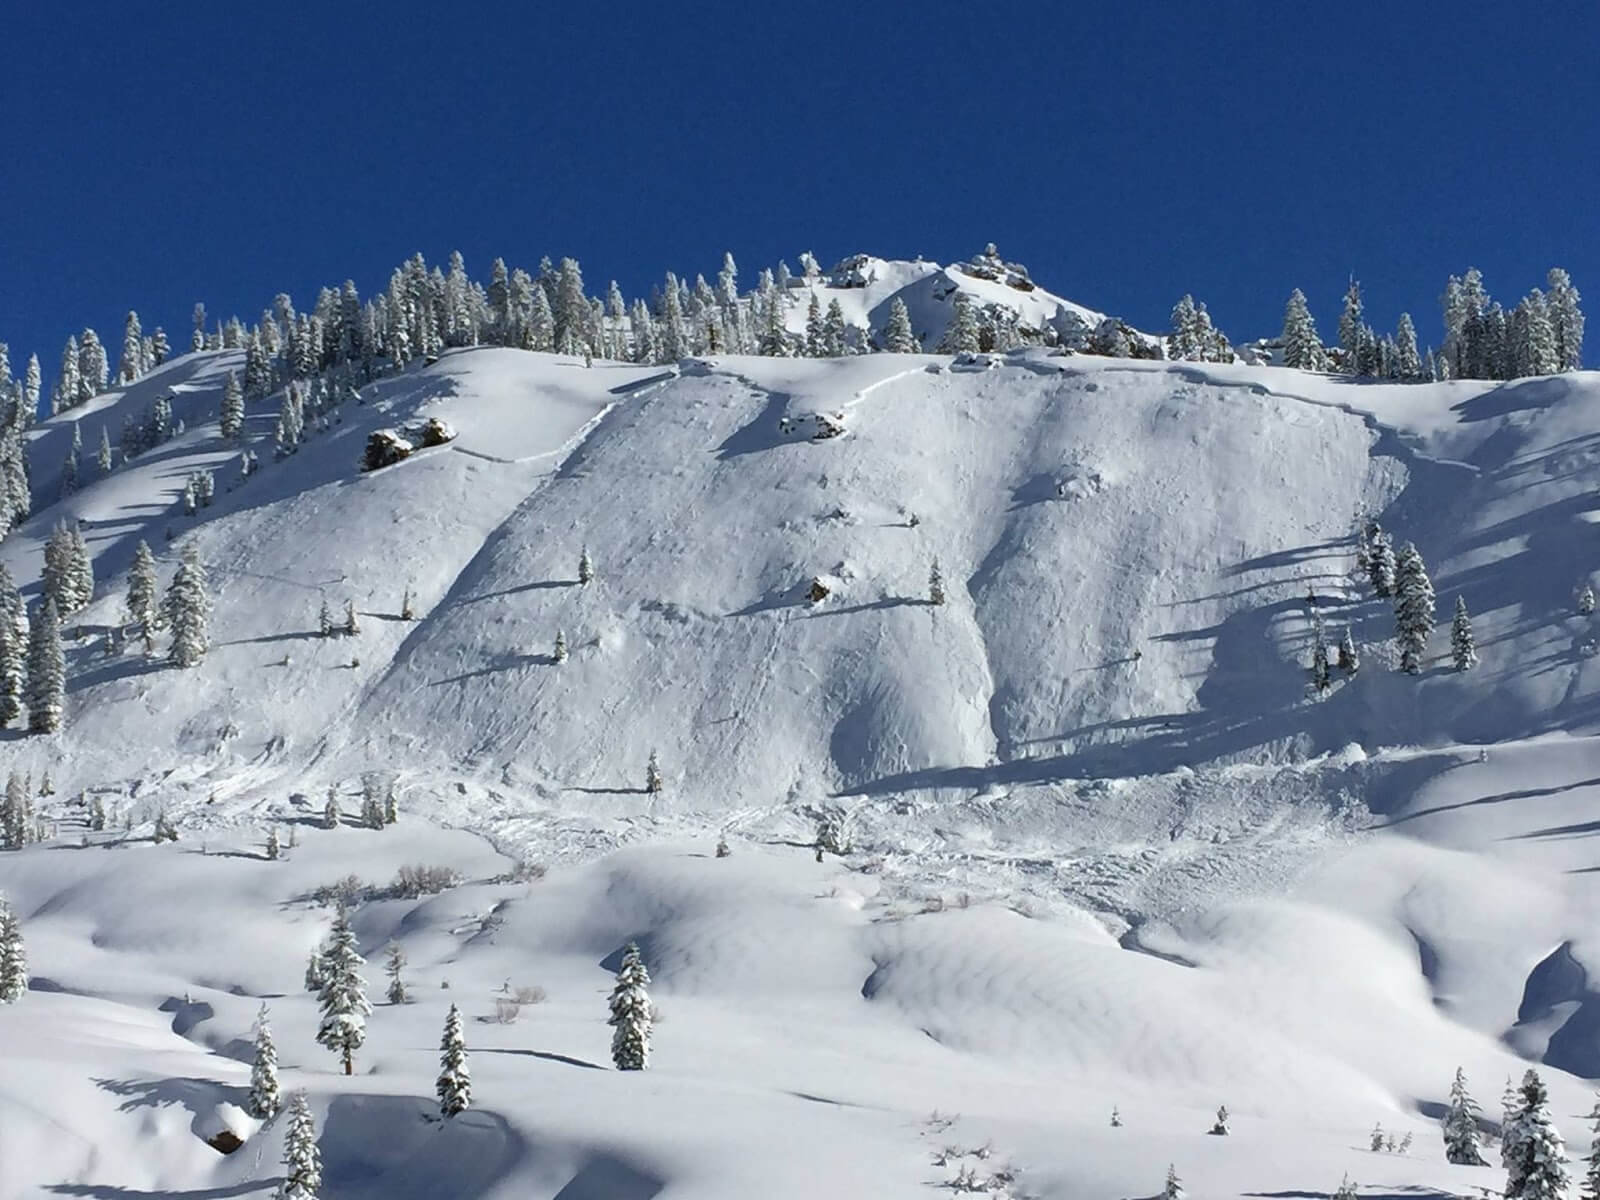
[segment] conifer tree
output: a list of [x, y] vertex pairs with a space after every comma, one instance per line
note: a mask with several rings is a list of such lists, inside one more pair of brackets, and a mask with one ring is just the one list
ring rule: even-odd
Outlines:
[[353, 600], [347, 598], [345, 618], [341, 631], [347, 636], [355, 636], [359, 634], [360, 628], [356, 611], [353, 605]]
[[805, 355], [809, 357], [823, 357], [825, 352], [824, 347], [824, 332], [822, 310], [815, 290], [811, 290], [808, 305], [805, 332]]
[[1325, 353], [1303, 293], [1297, 287], [1292, 293], [1286, 305], [1282, 339], [1284, 344], [1283, 359], [1285, 366], [1313, 371], [1325, 369]]
[[55, 601], [47, 596], [31, 621], [28, 660], [27, 700], [29, 712], [29, 731], [36, 733], [53, 733], [61, 728], [64, 709], [65, 687], [65, 662]]
[[1463, 598], [1458, 596], [1456, 601], [1451, 633], [1452, 658], [1456, 671], [1464, 671], [1471, 669], [1478, 661], [1470, 617]]
[[937, 557], [932, 560], [929, 579], [929, 604], [936, 606], [942, 606], [946, 599], [941, 571]]
[[589, 315], [589, 308], [579, 264], [573, 258], [563, 258], [558, 271], [553, 308], [553, 332], [555, 349], [562, 354], [581, 354], [588, 344], [586, 332]]
[[336, 913], [333, 926], [321, 957], [324, 977], [318, 997], [322, 1016], [317, 1035], [318, 1043], [339, 1055], [346, 1075], [352, 1075], [354, 1053], [364, 1044], [366, 1016], [372, 1011], [365, 995], [365, 981], [360, 972], [366, 961], [359, 954], [347, 907], [341, 903]]
[[1594, 612], [1596, 603], [1596, 596], [1592, 585], [1586, 582], [1580, 592], [1578, 602], [1578, 613], [1587, 616]]
[[100, 440], [97, 455], [97, 467], [102, 475], [109, 474], [114, 466], [111, 444], [107, 427], [102, 425], [100, 433]]
[[118, 382], [125, 385], [135, 382], [143, 373], [143, 338], [141, 325], [136, 312], [130, 310], [126, 316], [124, 337], [118, 371]]
[[1162, 1200], [1183, 1200], [1186, 1195], [1180, 1179], [1175, 1170], [1175, 1164], [1169, 1164], [1166, 1180], [1161, 1194]]
[[940, 349], [947, 353], [976, 352], [979, 348], [978, 324], [971, 298], [966, 292], [958, 291], [954, 299], [954, 310]]
[[1313, 624], [1313, 644], [1311, 674], [1312, 685], [1319, 694], [1325, 694], [1331, 686], [1330, 656], [1325, 634], [1324, 625], [1319, 611], [1313, 608], [1312, 612]]
[[238, 438], [243, 429], [245, 409], [243, 392], [236, 372], [230, 371], [225, 378], [219, 417], [219, 432], [223, 438], [231, 440]]
[[558, 629], [554, 646], [553, 659], [556, 664], [564, 663], [568, 657], [568, 649], [564, 631]]
[[1552, 268], [1547, 275], [1547, 294], [1549, 315], [1555, 346], [1557, 370], [1564, 372], [1581, 369], [1584, 318], [1579, 305], [1580, 295], [1566, 271], [1560, 268]]
[[25, 430], [32, 427], [39, 415], [39, 407], [42, 390], [42, 375], [37, 353], [30, 354], [25, 370], [22, 387], [22, 428]]
[[166, 592], [163, 608], [163, 617], [172, 634], [169, 660], [174, 666], [185, 668], [197, 665], [203, 660], [209, 648], [209, 615], [211, 608], [205, 571], [192, 544], [184, 548], [179, 566]]
[[663, 789], [663, 778], [660, 770], [656, 751], [652, 748], [647, 762], [646, 773], [646, 793], [660, 793]]
[[325, 829], [334, 829], [340, 825], [340, 811], [336, 787], [330, 785], [325, 803], [323, 824]]
[[281, 843], [276, 825], [270, 826], [265, 845], [265, 856], [270, 861], [277, 861], [281, 856]]
[[86, 328], [79, 337], [78, 386], [78, 404], [86, 403], [105, 390], [109, 371], [105, 350], [95, 331]]
[[1416, 330], [1409, 312], [1402, 312], [1399, 318], [1395, 339], [1396, 347], [1396, 372], [1399, 378], [1407, 380], [1415, 380], [1423, 377], [1422, 362], [1418, 349]]
[[578, 566], [578, 580], [581, 585], [586, 585], [594, 579], [594, 566], [586, 545], [581, 548], [580, 558]]
[[1348, 673], [1353, 674], [1359, 670], [1359, 657], [1350, 627], [1345, 627], [1338, 647], [1337, 664], [1340, 669]]
[[472, 1104], [470, 1071], [464, 1039], [462, 1018], [458, 1007], [453, 1002], [447, 1014], [440, 1046], [440, 1073], [435, 1084], [442, 1116], [449, 1119], [466, 1110]]
[[1364, 330], [1363, 317], [1363, 303], [1359, 284], [1353, 277], [1349, 282], [1339, 323], [1339, 339], [1341, 348], [1345, 353], [1345, 369], [1352, 373], [1366, 373], [1359, 370], [1358, 363], [1360, 344]]
[[1345, 1173], [1338, 1188], [1333, 1195], [1332, 1200], [1357, 1200], [1356, 1184], [1348, 1178], [1348, 1174]]
[[20, 716], [27, 675], [27, 639], [23, 624], [23, 603], [7, 569], [0, 563], [0, 728], [6, 727]]
[[1583, 1160], [1587, 1165], [1584, 1181], [1580, 1189], [1580, 1195], [1586, 1200], [1596, 1200], [1600, 1195], [1600, 1098], [1598, 1098], [1588, 1117], [1591, 1123], [1592, 1136], [1590, 1154]]
[[842, 357], [846, 352], [846, 323], [840, 301], [836, 297], [830, 300], [823, 322], [822, 331], [822, 346], [821, 353], [826, 357]]
[[0, 895], [0, 1003], [14, 1003], [22, 998], [28, 989], [29, 979], [20, 919], [4, 898]]
[[297, 1092], [291, 1099], [283, 1155], [285, 1177], [278, 1194], [279, 1200], [318, 1200], [322, 1184], [322, 1169], [320, 1151], [317, 1143], [315, 1123], [303, 1092]]
[[891, 302], [889, 312], [883, 334], [883, 349], [889, 353], [916, 353], [920, 351], [920, 346], [912, 330], [908, 311], [903, 299], [897, 295]]
[[1401, 670], [1409, 674], [1419, 674], [1434, 623], [1434, 592], [1421, 557], [1414, 544], [1408, 542], [1402, 549], [1397, 561], [1395, 587], [1396, 637], [1401, 653]]
[[1193, 360], [1199, 357], [1200, 349], [1197, 333], [1197, 313], [1192, 295], [1186, 293], [1173, 308], [1170, 319], [1171, 329], [1167, 339], [1167, 350], [1168, 358], [1175, 361]]
[[409, 996], [403, 980], [402, 973], [406, 960], [404, 953], [398, 943], [390, 943], [385, 964], [385, 972], [389, 979], [386, 995], [388, 1002], [392, 1005], [402, 1005], [409, 1002]]
[[1478, 1107], [1468, 1092], [1463, 1068], [1458, 1067], [1450, 1089], [1449, 1102], [1442, 1124], [1447, 1161], [1453, 1164], [1479, 1166], [1488, 1164], [1481, 1154], [1478, 1125]]
[[650, 978], [637, 945], [631, 942], [626, 947], [610, 1000], [611, 1017], [608, 1022], [614, 1029], [612, 1052], [614, 1064], [619, 1071], [642, 1070], [648, 1065], [649, 1043], [655, 1013], [648, 994]]
[[135, 626], [145, 641], [147, 652], [152, 646], [154, 632], [159, 623], [159, 614], [155, 560], [147, 543], [141, 539], [137, 544], [129, 573], [126, 603], [126, 619]]
[[255, 1027], [250, 1088], [245, 1105], [246, 1113], [259, 1120], [270, 1120], [281, 1108], [281, 1096], [277, 1071], [277, 1055], [268, 1018], [268, 1007], [264, 1002], [260, 1007]]
[[1370, 538], [1368, 554], [1368, 573], [1376, 596], [1386, 598], [1394, 594], [1396, 575], [1396, 560], [1391, 540], [1381, 528], [1375, 528]]
[[57, 414], [77, 405], [79, 401], [79, 372], [80, 350], [76, 337], [70, 335], [63, 351], [60, 366], [52, 394], [51, 414]]
[[1503, 1193], [1505, 1200], [1563, 1200], [1568, 1183], [1567, 1158], [1563, 1141], [1553, 1122], [1548, 1105], [1548, 1092], [1536, 1070], [1529, 1069], [1524, 1077], [1519, 1093], [1519, 1108], [1513, 1128], [1506, 1131], [1502, 1141], [1502, 1159], [1508, 1175]]
[[554, 348], [555, 320], [547, 294], [542, 287], [533, 287], [528, 322], [524, 336], [525, 348], [536, 351], [549, 351]]

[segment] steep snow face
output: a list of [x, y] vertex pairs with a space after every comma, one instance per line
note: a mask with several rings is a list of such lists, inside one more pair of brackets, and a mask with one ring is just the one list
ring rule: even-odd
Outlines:
[[[264, 469], [240, 482], [210, 419], [231, 354], [188, 356], [166, 367], [190, 418], [187, 433], [41, 512], [0, 551], [21, 584], [35, 586], [44, 534], [62, 516], [85, 523], [101, 583], [96, 602], [75, 620], [67, 733], [18, 743], [20, 762], [75, 787], [173, 772], [166, 785], [240, 796], [320, 762], [338, 778], [375, 765], [496, 781], [526, 801], [629, 805], [651, 748], [660, 753], [673, 803], [709, 812], [814, 803], [836, 793], [965, 795], [1099, 776], [1142, 775], [1205, 763], [1293, 761], [1339, 748], [1594, 728], [1586, 626], [1565, 608], [1592, 533], [1586, 500], [1597, 473], [1580, 438], [1597, 383], [1590, 375], [1506, 385], [1365, 386], [1278, 369], [1173, 365], [1023, 353], [973, 373], [932, 357], [875, 355], [834, 361], [724, 358], [665, 371], [484, 348], [373, 385], [290, 458], [274, 464], [263, 436], [276, 407], [249, 416]], [[1443, 669], [1443, 636], [1421, 681], [1388, 670], [1392, 616], [1353, 573], [1351, 530], [1366, 513], [1423, 547], [1445, 615], [1458, 589], [1476, 616], [1482, 667], [1466, 676]], [[210, 657], [188, 673], [104, 652], [101, 636], [119, 616], [125, 562], [142, 536], [168, 561], [192, 538], [217, 591]], [[448, 419], [458, 439], [370, 475], [355, 468], [368, 432], [423, 415]], [[1305, 696], [1311, 592], [1333, 642], [1349, 627], [1367, 663], [1318, 704]], [[217, 504], [188, 519], [176, 507], [184, 477], [201, 465], [221, 470]], [[320, 604], [356, 607], [360, 637], [318, 637]], [[945, 576], [946, 604], [926, 603], [933, 559]], [[36, 435], [44, 447], [71, 435], [60, 417]], [[144, 404], [159, 378], [102, 407]], [[597, 567], [591, 584], [576, 579], [584, 546]], [[418, 620], [400, 619], [408, 590]], [[553, 661], [558, 630], [570, 656]]]

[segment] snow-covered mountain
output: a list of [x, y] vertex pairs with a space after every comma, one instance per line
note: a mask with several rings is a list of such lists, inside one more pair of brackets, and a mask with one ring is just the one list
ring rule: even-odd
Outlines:
[[[1014, 1195], [1151, 1195], [1173, 1161], [1193, 1196], [1329, 1193], [1345, 1172], [1377, 1194], [1462, 1194], [1502, 1173], [1443, 1163], [1436, 1121], [1458, 1064], [1493, 1120], [1501, 1079], [1541, 1062], [1572, 1143], [1600, 1060], [1592, 993], [1598, 641], [1574, 597], [1593, 567], [1600, 375], [1580, 373], [1508, 383], [1375, 384], [1278, 368], [1150, 362], [1026, 350], [972, 360], [881, 353], [829, 360], [714, 356], [664, 368], [479, 347], [371, 383], [290, 457], [271, 461], [276, 399], [246, 417], [263, 466], [247, 480], [216, 426], [222, 380], [241, 352], [188, 354], [32, 434], [35, 492], [50, 496], [78, 420], [85, 445], [168, 394], [186, 431], [37, 512], [0, 550], [26, 595], [38, 592], [43, 541], [58, 520], [79, 521], [94, 553], [97, 598], [72, 620], [66, 729], [48, 737], [5, 731], [9, 765], [52, 781], [57, 840], [0, 857], [0, 886], [23, 919], [34, 986], [0, 1020], [0, 1195], [267, 1195], [284, 1133], [239, 1115], [257, 1006], [270, 1002], [288, 1083], [312, 1093], [332, 1196], [910, 1196], [1015, 1162]], [[415, 1003], [375, 1011], [353, 1080], [313, 1040], [316, 1006], [299, 979], [329, 916], [313, 893], [351, 872], [378, 886], [417, 861], [450, 865], [466, 882], [433, 898], [370, 898], [356, 913], [373, 985], [391, 939], [408, 954]], [[899, 296], [926, 345], [937, 342], [956, 286], [1036, 327], [1094, 314], [1011, 277], [864, 258], [823, 278], [794, 280], [876, 331]], [[213, 584], [212, 650], [193, 670], [106, 648], [139, 539], [156, 549], [163, 580], [193, 545]], [[1354, 568], [1355, 532], [1368, 517], [1422, 550], [1441, 623], [1420, 678], [1394, 670], [1392, 609]], [[606, 1071], [605, 992], [628, 940], [641, 944], [664, 1019], [645, 1075]], [[438, 1032], [451, 999], [466, 1012], [478, 1107], [450, 1123], [429, 1123]], [[394, 781], [403, 819], [385, 832], [318, 827], [330, 786], [349, 811], [367, 772]], [[371, 432], [430, 417], [449, 422], [456, 439], [370, 473], [357, 467]], [[1323, 698], [1306, 690], [1314, 612], [1362, 658]], [[1453, 671], [1446, 627], [1458, 594], [1471, 610], [1480, 664]], [[817, 864], [809, 847], [825, 813], [848, 821], [852, 851]], [[184, 516], [183, 485], [196, 470], [216, 471], [216, 502]], [[350, 601], [360, 635], [322, 637], [317, 614]], [[1373, 1122], [1416, 1139], [1407, 1155], [1366, 1150]], [[84, 831], [83, 792], [113, 807], [115, 834]], [[508, 1024], [497, 1001], [535, 984], [548, 995]], [[262, 857], [268, 826], [295, 833], [285, 862]], [[226, 1124], [247, 1141], [225, 1158], [205, 1142]], [[158, 812], [182, 829], [176, 845], [147, 840]], [[1206, 1136], [1220, 1102], [1235, 1114], [1230, 1137]], [[644, 790], [652, 750], [666, 786]], [[927, 602], [936, 559], [946, 602]]]

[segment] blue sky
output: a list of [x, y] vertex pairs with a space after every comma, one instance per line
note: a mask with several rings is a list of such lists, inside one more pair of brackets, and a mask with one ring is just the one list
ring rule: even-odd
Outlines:
[[809, 247], [827, 264], [858, 249], [893, 257], [963, 258], [991, 240], [1054, 291], [1159, 329], [1179, 294], [1191, 290], [1235, 338], [1276, 332], [1288, 290], [1302, 286], [1327, 337], [1349, 273], [1363, 280], [1375, 325], [1412, 309], [1424, 341], [1438, 340], [1437, 298], [1447, 275], [1475, 264], [1508, 305], [1562, 264], [1600, 312], [1600, 5], [1553, 1], [1532, 14], [1504, 4], [1440, 3], [1308, 5], [1231, 0], [1218, 4], [794, 4], [424, 6], [399, 0], [383, 6], [281, 4], [235, 10], [203, 5], [28, 5], [8, 15], [0, 89], [0, 333], [17, 368], [36, 349], [49, 377], [67, 334], [93, 324], [115, 351], [128, 307], [185, 341], [192, 303], [253, 320], [280, 289], [307, 306], [320, 285], [353, 277], [365, 296], [414, 250], [437, 262], [458, 247], [480, 279], [495, 254], [531, 268], [542, 254], [579, 257], [592, 292], [614, 276], [632, 296], [668, 270], [712, 275], [729, 248], [746, 276]]

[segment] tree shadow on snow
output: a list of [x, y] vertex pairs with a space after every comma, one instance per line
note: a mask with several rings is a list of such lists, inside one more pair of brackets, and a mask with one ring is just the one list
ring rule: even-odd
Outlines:
[[585, 1069], [605, 1070], [600, 1064], [558, 1053], [512, 1048], [496, 1048], [474, 1047], [471, 1052], [473, 1055], [488, 1054], [495, 1054], [530, 1057]]

